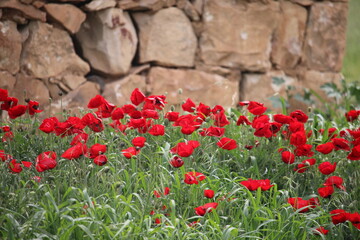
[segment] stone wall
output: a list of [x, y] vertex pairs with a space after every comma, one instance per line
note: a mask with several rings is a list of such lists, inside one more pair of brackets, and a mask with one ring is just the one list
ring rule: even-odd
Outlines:
[[[19, 98], [20, 102], [27, 98], [35, 99], [45, 106], [52, 102], [52, 112], [62, 107], [68, 109], [86, 106], [89, 99], [97, 94], [101, 94], [109, 101], [117, 105], [129, 103], [128, 98], [132, 90], [137, 87], [148, 94], [167, 94], [168, 104], [179, 105], [186, 97], [211, 105], [220, 104], [227, 107], [236, 105], [240, 99], [266, 102], [269, 106], [269, 96], [284, 95], [289, 86], [295, 87], [298, 91], [304, 87], [318, 90], [321, 84], [330, 81], [337, 83], [342, 79], [341, 70], [345, 46], [345, 37], [348, 6], [347, 0], [159, 0], [61, 0], [57, 1], [37, 0], [0, 0], [0, 88], [8, 89], [10, 95]], [[293, 108], [300, 107], [295, 102]]]

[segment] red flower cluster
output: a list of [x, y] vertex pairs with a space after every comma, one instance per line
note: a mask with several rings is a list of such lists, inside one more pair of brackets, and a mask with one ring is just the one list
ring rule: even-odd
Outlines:
[[266, 191], [268, 190], [272, 187], [275, 186], [270, 184], [270, 180], [269, 179], [261, 180], [254, 180], [250, 178], [249, 179], [245, 181], [241, 181], [240, 184], [244, 186], [250, 191], [254, 191], [258, 189], [259, 187], [262, 191]]
[[34, 101], [27, 99], [24, 101], [27, 102], [27, 105], [18, 105], [18, 99], [14, 97], [10, 97], [8, 94], [8, 90], [0, 88], [0, 109], [8, 112], [8, 117], [9, 115], [10, 119], [15, 119], [21, 116], [26, 113], [27, 109], [29, 114], [32, 117], [35, 113], [39, 113], [43, 111], [39, 109], [39, 103], [36, 101]]
[[295, 210], [301, 210], [298, 212], [303, 213], [307, 212], [312, 208], [316, 208], [314, 207], [319, 206], [319, 202], [317, 198], [311, 198], [307, 200], [305, 200], [299, 197], [295, 197], [297, 198], [289, 198], [287, 202], [292, 205]]

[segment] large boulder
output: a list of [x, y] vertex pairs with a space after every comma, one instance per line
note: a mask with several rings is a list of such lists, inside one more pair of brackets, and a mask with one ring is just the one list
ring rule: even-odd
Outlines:
[[297, 64], [301, 58], [306, 26], [307, 20], [307, 10], [303, 7], [297, 4], [286, 1], [280, 2], [281, 12], [279, 24], [274, 36], [272, 51], [271, 55], [273, 64], [279, 69], [293, 69]]
[[191, 98], [196, 103], [202, 102], [212, 107], [216, 105], [221, 105], [224, 107], [233, 107], [238, 103], [239, 81], [231, 81], [219, 75], [196, 70], [180, 69], [171, 69], [159, 67], [154, 67], [150, 69], [148, 77], [150, 93], [155, 95], [160, 94], [167, 94], [166, 100], [169, 105], [180, 106], [187, 98]]
[[86, 20], [83, 24], [76, 36], [81, 46], [84, 57], [89, 61], [92, 68], [105, 74], [117, 76], [126, 74], [130, 70], [131, 63], [136, 51], [138, 40], [135, 29], [128, 13], [116, 8], [109, 8], [104, 10], [89, 13]]
[[190, 21], [183, 12], [177, 8], [172, 7], [153, 12], [144, 12], [134, 13], [133, 16], [139, 29], [140, 48], [139, 57], [140, 63], [150, 62], [153, 61], [160, 65], [169, 66], [177, 66], [190, 67], [194, 65], [195, 53], [197, 46], [197, 40]]
[[304, 61], [306, 66], [310, 69], [327, 72], [327, 71], [334, 72], [339, 72], [342, 68], [342, 62], [345, 51], [346, 39], [346, 32], [348, 5], [347, 3], [324, 1], [326, 2], [317, 2], [312, 5], [309, 18], [304, 46]]
[[22, 39], [20, 34], [17, 29], [17, 24], [11, 21], [0, 21], [0, 70], [5, 70], [13, 74], [17, 73], [20, 68], [20, 58], [22, 47]]
[[30, 76], [37, 78], [43, 79], [51, 77], [57, 77], [71, 74], [77, 76], [83, 76], [88, 73], [90, 69], [88, 64], [79, 57], [75, 53], [72, 41], [69, 35], [66, 31], [56, 28], [51, 25], [37, 21], [32, 21], [23, 31], [26, 36], [28, 33], [28, 37], [24, 44], [21, 59], [21, 67], [24, 72]]
[[239, 68], [245, 71], [259, 71], [263, 72], [271, 68], [270, 56], [272, 36], [277, 25], [279, 14], [279, 3], [272, 1], [268, 3], [262, 3], [258, 1], [249, 3], [243, 0], [238, 1], [228, 0], [209, 0], [205, 2], [203, 15], [204, 29], [200, 38], [201, 58], [206, 64], [213, 65], [218, 65], [233, 68]]
[[50, 16], [57, 22], [59, 23], [67, 30], [72, 34], [76, 33], [80, 28], [81, 24], [85, 21], [86, 17], [85, 13], [83, 13], [80, 9], [73, 5], [69, 4], [58, 4], [53, 3], [49, 4], [45, 4], [44, 8], [48, 14]]

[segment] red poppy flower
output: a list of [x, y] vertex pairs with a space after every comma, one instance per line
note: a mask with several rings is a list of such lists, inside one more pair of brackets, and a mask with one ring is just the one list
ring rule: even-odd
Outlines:
[[215, 194], [215, 192], [214, 191], [210, 189], [206, 189], [205, 191], [204, 189], [204, 196], [207, 198], [213, 198]]
[[345, 114], [346, 119], [348, 122], [352, 122], [356, 120], [359, 116], [360, 115], [360, 111], [352, 110], [351, 110], [346, 113]]
[[160, 124], [156, 124], [155, 126], [154, 124], [148, 132], [150, 134], [154, 136], [163, 136], [165, 133], [165, 128], [164, 126]]
[[71, 147], [64, 152], [61, 156], [63, 158], [65, 158], [69, 160], [77, 159], [78, 158], [87, 152], [87, 146], [85, 144], [81, 143], [77, 143], [77, 144]]
[[22, 167], [20, 163], [17, 163], [16, 159], [12, 159], [8, 164], [9, 169], [14, 173], [20, 173], [22, 171]]
[[[163, 195], [165, 196], [169, 194], [170, 194], [170, 189], [169, 187], [165, 187], [164, 190], [164, 191]], [[158, 198], [162, 197], [162, 194], [155, 190], [153, 192], [156, 198]], [[163, 206], [164, 210], [166, 209], [166, 206]]]
[[223, 127], [229, 124], [230, 124], [230, 123], [227, 118], [224, 112], [219, 112], [217, 113], [212, 115], [212, 117], [211, 117], [214, 121], [214, 125], [218, 127]]
[[185, 111], [190, 112], [194, 112], [196, 108], [196, 104], [189, 98], [185, 101], [186, 102], [182, 104], [182, 109]]
[[107, 146], [106, 145], [102, 145], [102, 144], [97, 143], [93, 145], [89, 148], [88, 153], [88, 157], [92, 159], [93, 159], [102, 154], [106, 152], [107, 148]]
[[340, 138], [332, 138], [331, 141], [333, 144], [336, 151], [339, 150], [351, 151], [350, 150], [349, 142], [346, 139]]
[[250, 191], [254, 191], [258, 189], [259, 188], [261, 188], [262, 191], [266, 191], [270, 189], [270, 188], [274, 186], [270, 184], [270, 180], [269, 179], [261, 180], [254, 180], [250, 178], [249, 179], [245, 181], [241, 181], [240, 184], [244, 186]]
[[3, 110], [8, 111], [9, 109], [14, 107], [17, 106], [18, 100], [17, 98], [13, 97], [7, 97], [5, 101], [1, 104], [0, 109]]
[[135, 88], [131, 94], [130, 99], [133, 104], [137, 106], [143, 102], [145, 100], [146, 96], [137, 88]]
[[353, 225], [355, 227], [360, 230], [360, 213], [358, 212], [354, 212], [356, 213], [347, 213], [347, 220], [351, 222]]
[[207, 178], [206, 177], [204, 174], [197, 172], [189, 172], [185, 174], [185, 177], [184, 182], [187, 184], [198, 184], [200, 180], [201, 181], [202, 181]]
[[238, 119], [236, 124], [237, 126], [244, 125], [251, 125], [251, 123], [246, 116], [240, 115]]
[[72, 146], [76, 145], [78, 143], [84, 143], [84, 145], [87, 141], [89, 136], [87, 133], [83, 132], [84, 133], [80, 133], [75, 136], [72, 140], [70, 144]]
[[297, 198], [289, 198], [287, 202], [292, 205], [294, 209], [303, 209], [298, 212], [303, 213], [308, 212], [311, 206], [311, 205], [308, 200], [305, 200], [299, 197], [295, 197]]
[[165, 118], [167, 118], [170, 122], [174, 122], [175, 121], [179, 118], [179, 114], [181, 113], [178, 112], [168, 112], [165, 114]]
[[341, 209], [336, 209], [331, 211], [330, 211], [332, 223], [336, 225], [336, 224], [343, 223], [348, 220], [347, 219], [348, 214], [345, 210]]
[[130, 126], [128, 127], [139, 128], [144, 127], [146, 124], [146, 119], [142, 118], [139, 119], [135, 119], [131, 118], [128, 124]]
[[122, 108], [116, 108], [112, 111], [111, 115], [111, 119], [113, 120], [117, 120], [125, 118], [124, 117], [124, 112]]
[[290, 121], [289, 128], [290, 132], [293, 133], [300, 131], [304, 132], [305, 130], [304, 124], [301, 122], [295, 120], [291, 122]]
[[126, 157], [128, 159], [129, 159], [133, 156], [137, 155], [139, 153], [139, 149], [138, 151], [135, 147], [130, 147], [128, 148], [121, 151], [121, 152], [125, 158]]
[[18, 105], [13, 107], [9, 109], [8, 110], [8, 114], [11, 120], [12, 119], [16, 119], [18, 117], [23, 116], [21, 115], [25, 114], [26, 110], [27, 110], [27, 106], [23, 105]]
[[310, 144], [303, 144], [305, 145], [297, 146], [297, 147], [294, 151], [295, 155], [297, 156], [301, 156], [312, 157], [314, 154], [313, 150], [312, 152], [311, 150], [313, 146]]
[[87, 106], [87, 107], [91, 109], [93, 108], [97, 108], [101, 106], [104, 102], [105, 101], [104, 97], [100, 95], [97, 95], [91, 99], [90, 100]]
[[203, 205], [196, 208], [193, 209], [195, 209], [195, 213], [200, 216], [204, 216], [205, 214], [210, 212], [214, 209], [216, 209], [218, 205], [218, 203], [214, 202], [210, 203], [207, 203]]
[[159, 110], [163, 109], [165, 105], [167, 102], [165, 101], [166, 97], [165, 95], [153, 95], [145, 98], [146, 103], [143, 108], [144, 109], [159, 109]]
[[2, 142], [6, 142], [11, 141], [14, 139], [14, 135], [12, 131], [7, 131], [9, 132], [5, 132], [5, 133], [2, 137]]
[[289, 116], [282, 114], [274, 114], [273, 117], [275, 122], [277, 122], [283, 124], [290, 124], [293, 120], [293, 118]]
[[141, 112], [142, 116], [142, 117], [146, 118], [159, 119], [159, 115], [157, 111], [156, 110], [146, 109]]
[[208, 128], [204, 128], [198, 133], [202, 136], [208, 136], [221, 137], [223, 136], [225, 132], [225, 128], [215, 127], [211, 126]]
[[202, 103], [199, 103], [199, 105], [196, 109], [197, 112], [203, 114], [205, 116], [209, 116], [211, 112], [211, 108], [208, 106]]
[[237, 148], [237, 142], [233, 139], [229, 139], [231, 138], [223, 137], [225, 138], [221, 138], [217, 143], [217, 147], [218, 146], [223, 149], [228, 150], [232, 150], [236, 148]]
[[302, 161], [302, 163], [297, 165], [297, 166], [298, 167], [293, 170], [299, 172], [297, 173], [302, 173], [306, 171], [307, 170], [309, 166], [314, 165], [316, 163], [316, 159], [312, 158], [311, 159], [307, 159]]
[[0, 101], [6, 101], [8, 97], [8, 90], [6, 89], [1, 89], [0, 87]]
[[304, 131], [298, 131], [296, 132], [291, 134], [290, 139], [290, 144], [291, 144], [297, 147], [306, 144], [307, 139]]
[[348, 154], [347, 158], [350, 160], [360, 160], [360, 145], [356, 145], [358, 146], [354, 146], [351, 151], [350, 154]]
[[324, 198], [328, 198], [332, 196], [331, 195], [334, 193], [334, 189], [333, 186], [328, 186], [324, 187], [318, 188], [318, 192], [320, 196]]
[[332, 142], [328, 142], [328, 143], [321, 144], [316, 147], [316, 149], [317, 151], [322, 153], [324, 154], [328, 154], [333, 151], [335, 147], [334, 146]]
[[36, 161], [35, 167], [38, 172], [43, 172], [43, 171], [55, 168], [57, 166], [57, 162], [56, 159], [57, 155], [55, 152], [51, 151], [47, 151], [42, 153], [37, 156]]
[[246, 101], [244, 102], [240, 102], [240, 105], [243, 106], [247, 105], [247, 107], [248, 111], [254, 115], [260, 115], [264, 113], [267, 109], [264, 105], [265, 104], [253, 101]]
[[318, 166], [319, 171], [323, 174], [326, 175], [328, 175], [334, 172], [336, 168], [337, 163], [331, 164], [331, 163], [327, 161], [322, 163]]
[[4, 150], [0, 150], [0, 159], [4, 162], [9, 160], [13, 158], [10, 154], [6, 154]]
[[92, 131], [96, 132], [100, 132], [104, 130], [104, 126], [102, 120], [97, 116], [91, 113], [88, 113], [84, 115], [81, 120], [83, 124], [89, 127]]
[[106, 164], [108, 160], [106, 156], [106, 155], [101, 154], [101, 155], [96, 156], [93, 161], [94, 163], [95, 164], [99, 166], [102, 166]]
[[191, 140], [187, 142], [181, 142], [179, 143], [169, 151], [180, 156], [181, 157], [189, 157], [193, 152], [195, 148], [196, 148], [200, 145], [198, 141], [192, 140]]
[[84, 128], [86, 127], [86, 126], [79, 117], [70, 117], [64, 122], [58, 122], [54, 127], [55, 134], [58, 136], [63, 137], [70, 135], [72, 135], [78, 133], [82, 133]]
[[295, 160], [295, 155], [289, 151], [283, 151], [281, 154], [281, 158], [284, 163], [289, 164], [293, 164]]
[[55, 117], [52, 117], [44, 119], [39, 127], [40, 130], [46, 133], [50, 133], [54, 131], [55, 131], [55, 127], [59, 122], [59, 120]]
[[327, 186], [331, 186], [335, 185], [336, 187], [345, 191], [345, 187], [341, 184], [343, 184], [343, 179], [341, 177], [337, 176], [332, 176], [326, 179], [324, 184], [322, 185]]
[[184, 165], [184, 161], [179, 157], [177, 156], [173, 156], [170, 161], [170, 163], [173, 167], [178, 168]]
[[327, 230], [323, 227], [322, 226], [320, 227], [315, 229], [315, 230], [314, 234], [318, 235], [322, 234], [320, 235], [327, 235], [329, 231], [330, 230]]
[[31, 116], [35, 114], [35, 113], [39, 113], [43, 111], [44, 110], [39, 110], [39, 102], [30, 100], [26, 102], [28, 102], [28, 107], [27, 105], [28, 109], [29, 115], [31, 115]]
[[142, 136], [138, 136], [140, 137], [135, 137], [132, 141], [133, 146], [136, 147], [141, 148], [145, 146], [146, 138]]
[[308, 119], [308, 117], [304, 112], [300, 110], [295, 110], [297, 111], [294, 111], [290, 113], [290, 117], [297, 119], [297, 121], [304, 123], [306, 123]]

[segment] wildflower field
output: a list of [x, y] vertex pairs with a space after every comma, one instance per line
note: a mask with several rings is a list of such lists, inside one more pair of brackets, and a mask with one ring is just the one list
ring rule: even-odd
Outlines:
[[240, 102], [237, 108], [225, 109], [221, 106], [208, 106], [204, 103], [195, 103], [189, 98], [182, 104], [180, 113], [171, 107], [166, 111], [166, 95], [147, 96], [138, 89], [134, 90], [129, 98], [133, 104], [115, 106], [99, 95], [89, 99], [88, 106], [81, 116], [50, 116], [40, 119], [38, 114], [44, 114], [36, 101], [28, 100], [22, 105], [4, 89], [0, 89], [0, 107], [9, 116], [1, 121], [0, 146], [0, 239], [269, 239], [360, 239], [360, 164], [360, 109], [350, 109], [333, 121], [313, 111], [305, 112], [298, 110], [290, 112], [275, 113], [268, 110], [264, 104], [252, 101]]

